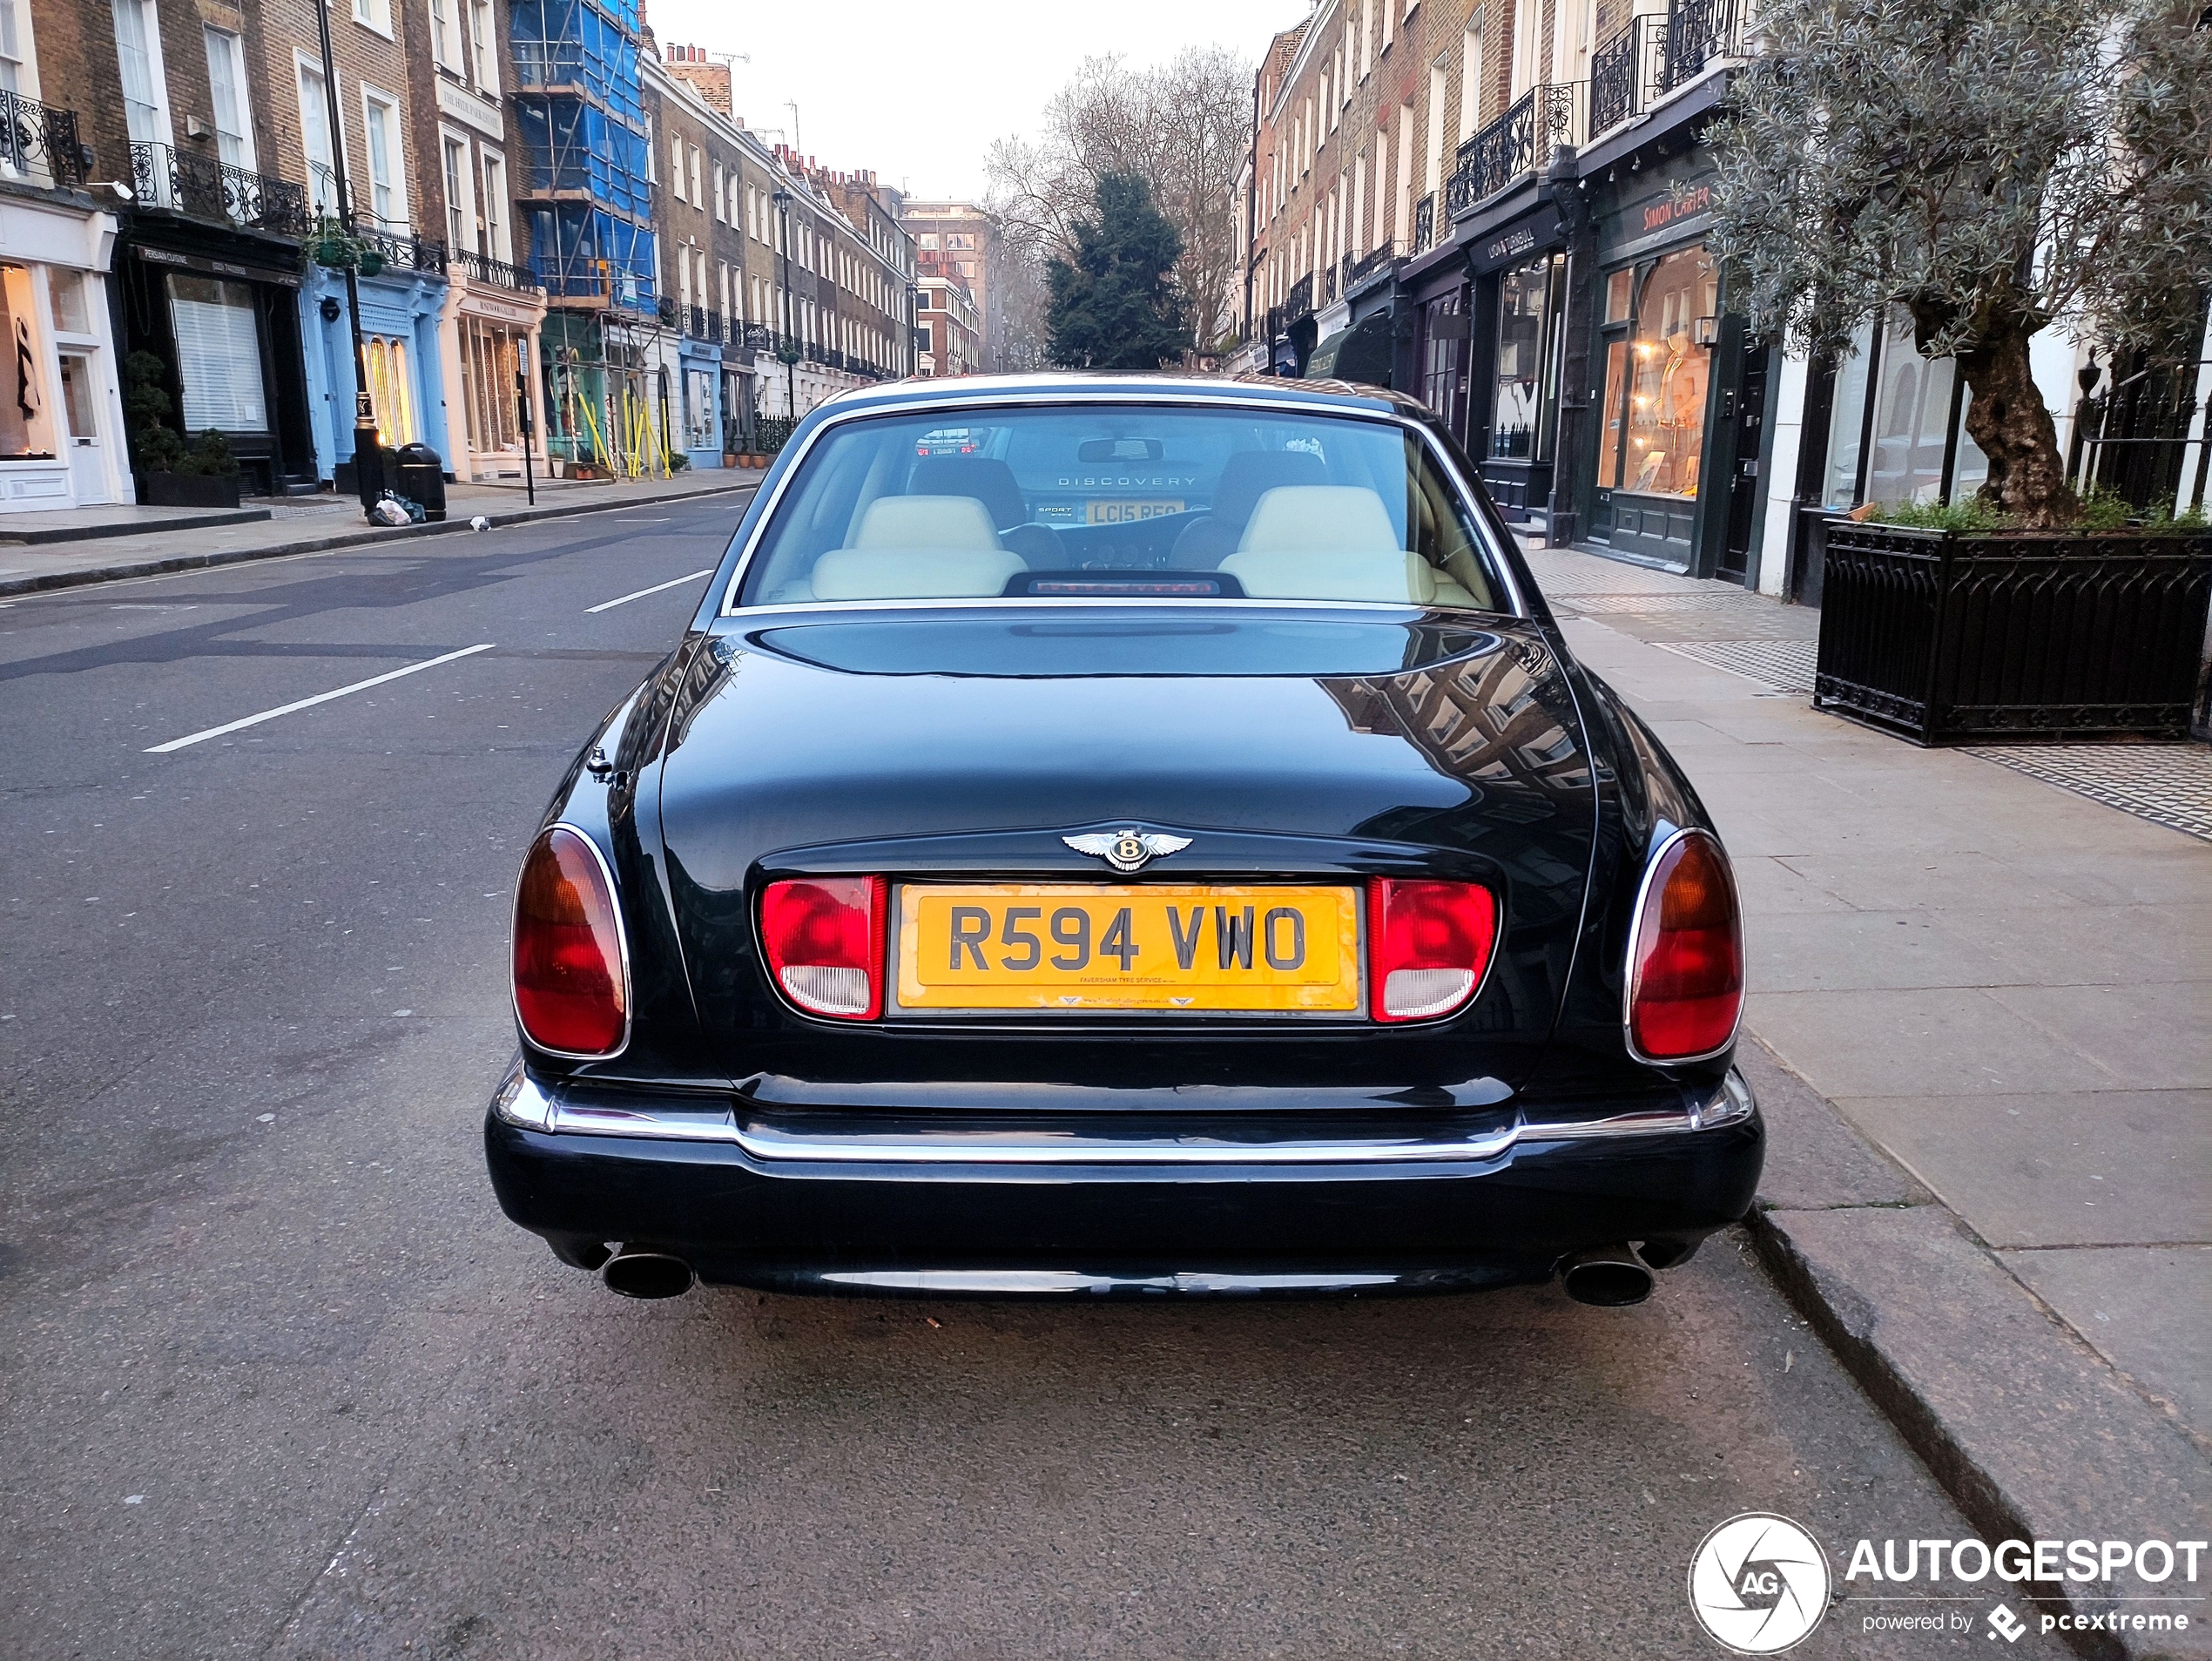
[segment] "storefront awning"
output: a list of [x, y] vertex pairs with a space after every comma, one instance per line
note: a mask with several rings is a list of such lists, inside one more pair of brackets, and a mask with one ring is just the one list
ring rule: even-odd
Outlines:
[[1393, 315], [1388, 310], [1377, 313], [1319, 342], [1308, 361], [1305, 378], [1337, 380], [1390, 387], [1393, 353]]

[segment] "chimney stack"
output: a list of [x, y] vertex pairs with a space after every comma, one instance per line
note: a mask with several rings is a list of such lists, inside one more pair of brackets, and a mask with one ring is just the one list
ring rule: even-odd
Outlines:
[[691, 86], [711, 109], [726, 117], [733, 117], [732, 71], [730, 64], [710, 61], [703, 48], [672, 44], [668, 48], [666, 66], [671, 76]]

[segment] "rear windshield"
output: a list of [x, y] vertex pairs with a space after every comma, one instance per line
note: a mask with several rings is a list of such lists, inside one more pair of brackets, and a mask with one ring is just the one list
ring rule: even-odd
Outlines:
[[860, 420], [832, 429], [809, 449], [747, 568], [737, 604], [746, 605], [999, 598], [1039, 599], [1160, 598], [1352, 601], [1502, 610], [1497, 559], [1478, 523], [1419, 439], [1398, 425], [1307, 413], [1107, 405], [983, 411]]

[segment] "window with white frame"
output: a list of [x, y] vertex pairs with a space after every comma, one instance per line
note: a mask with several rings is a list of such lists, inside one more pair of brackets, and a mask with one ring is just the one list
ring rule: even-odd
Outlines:
[[112, 17], [129, 139], [134, 143], [169, 143], [171, 139], [158, 22], [151, 0], [112, 0]]
[[712, 164], [712, 213], [718, 222], [727, 222], [725, 194], [726, 184], [725, 170], [718, 159]]
[[352, 0], [353, 15], [355, 22], [388, 37], [391, 33], [390, 0]]
[[470, 248], [469, 231], [473, 217], [467, 199], [471, 175], [468, 157], [468, 140], [448, 132], [441, 135], [443, 188], [446, 199], [447, 244], [455, 254]]
[[398, 105], [388, 94], [365, 86], [361, 89], [370, 213], [381, 226], [405, 226], [407, 218]]
[[28, 23], [26, 0], [0, 0], [0, 90], [29, 95], [36, 91], [36, 78], [28, 62], [28, 46], [25, 38]]
[[684, 144], [680, 137], [671, 134], [669, 143], [669, 153], [671, 164], [671, 175], [668, 182], [671, 194], [679, 200], [685, 198]]
[[488, 97], [498, 98], [501, 90], [493, 0], [468, 0], [472, 67], [476, 87]]
[[[337, 207], [329, 107], [324, 79], [319, 68], [302, 60], [297, 69], [303, 144], [309, 177], [309, 194], [315, 211], [335, 213]], [[118, 17], [125, 0], [118, 0]]]
[[219, 158], [223, 164], [252, 172], [257, 170], [247, 98], [246, 80], [241, 40], [237, 34], [212, 27], [202, 28]]
[[503, 159], [486, 150], [482, 155], [482, 185], [479, 216], [482, 227], [483, 253], [509, 265], [514, 261], [508, 217], [505, 213], [507, 187]]
[[703, 186], [703, 159], [701, 151], [696, 145], [689, 147], [689, 199], [693, 206], [704, 210], [706, 205]]
[[461, 0], [428, 0], [431, 26], [431, 40], [434, 61], [437, 66], [458, 74], [462, 67], [462, 33], [457, 7]]

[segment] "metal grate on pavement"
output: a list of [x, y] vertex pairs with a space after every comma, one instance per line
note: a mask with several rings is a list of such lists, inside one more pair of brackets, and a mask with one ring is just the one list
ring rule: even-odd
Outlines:
[[2141, 818], [2206, 841], [2212, 841], [2212, 750], [2195, 743], [2145, 743], [1978, 746], [1966, 752]]
[[1778, 639], [1723, 641], [1662, 641], [1651, 643], [1662, 649], [1768, 685], [1778, 692], [1811, 697], [1813, 691], [1817, 645], [1810, 641]]

